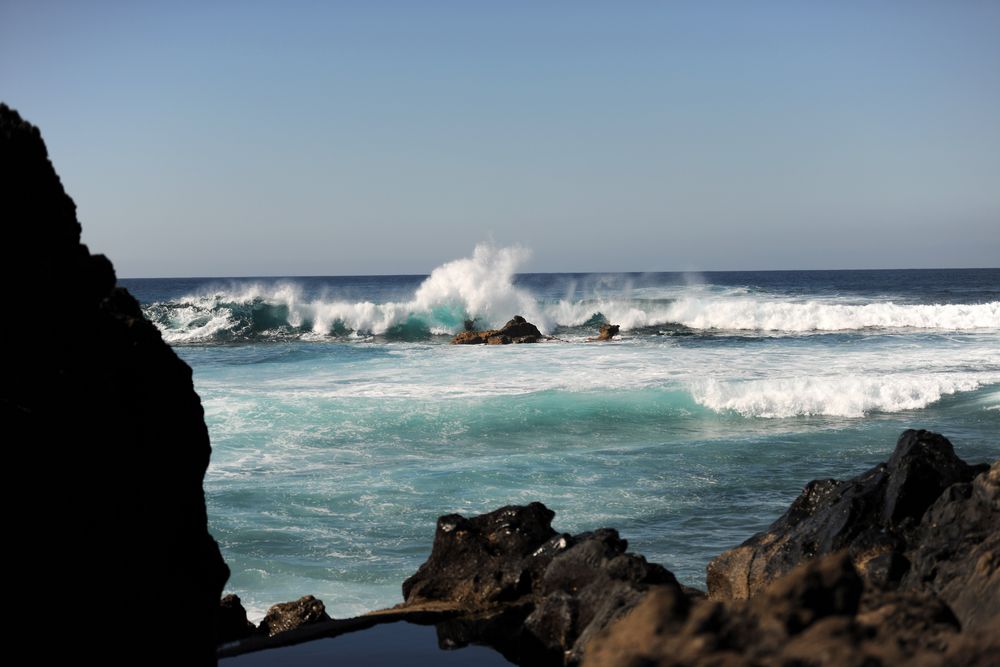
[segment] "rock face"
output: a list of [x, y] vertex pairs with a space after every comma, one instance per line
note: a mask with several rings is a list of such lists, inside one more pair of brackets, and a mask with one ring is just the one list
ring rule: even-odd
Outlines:
[[[0, 328], [6, 356], [0, 394], [7, 468], [30, 483], [28, 492], [7, 487], [8, 535], [24, 548], [7, 550], [8, 596], [19, 601], [13, 631], [30, 645], [45, 646], [46, 658], [54, 662], [131, 663], [154, 648], [158, 659], [171, 664], [214, 664], [219, 598], [229, 572], [208, 530], [202, 483], [211, 450], [200, 401], [192, 386], [191, 370], [162, 340], [156, 328], [144, 318], [135, 299], [118, 287], [111, 262], [82, 246], [75, 208], [54, 170], [38, 130], [6, 106], [0, 105], [0, 202], [5, 233], [3, 275], [9, 294]], [[56, 630], [37, 619], [53, 618], [53, 599], [87, 607], [86, 618], [77, 623], [60, 623]], [[184, 630], [159, 643], [153, 639], [166, 620], [183, 623]], [[124, 601], [146, 599], [154, 613], [123, 613]]]
[[652, 586], [665, 586], [687, 599], [673, 575], [659, 565], [647, 563], [644, 558], [626, 552], [627, 544], [612, 528], [574, 535], [556, 533], [550, 526], [554, 513], [539, 502], [524, 506], [508, 506], [484, 515], [468, 518], [456, 514], [440, 517], [430, 558], [403, 584], [404, 608], [445, 600], [459, 606], [468, 618], [451, 623], [456, 636], [446, 637], [451, 644], [475, 641], [490, 643], [521, 664], [561, 664], [565, 656], [576, 660], [590, 638], [637, 603]]
[[593, 667], [612, 665], [733, 665], [813, 665], [820, 667], [847, 665], [922, 665], [944, 667], [1000, 664], [1000, 464], [969, 466], [955, 455], [950, 442], [942, 436], [925, 431], [905, 431], [888, 461], [848, 481], [821, 480], [810, 483], [784, 516], [763, 532], [709, 564], [709, 600], [695, 602], [688, 608], [669, 592], [653, 589], [630, 614], [610, 626], [587, 647], [584, 664]]
[[241, 600], [236, 594], [230, 594], [223, 597], [220, 602], [217, 623], [218, 633], [217, 642], [221, 644], [240, 640], [253, 635], [257, 632], [257, 628], [248, 620], [246, 611], [242, 604]]
[[[715, 598], [749, 598], [800, 563], [820, 555], [846, 549], [858, 570], [869, 581], [880, 586], [895, 586], [915, 565], [907, 551], [908, 544], [920, 543], [910, 535], [928, 510], [951, 485], [965, 484], [952, 502], [965, 502], [963, 494], [971, 494], [974, 487], [969, 485], [975, 475], [984, 471], [985, 466], [970, 466], [956, 456], [950, 442], [941, 435], [925, 431], [908, 430], [902, 434], [890, 459], [859, 476], [846, 481], [818, 480], [808, 484], [786, 513], [767, 529], [711, 561], [708, 567], [709, 596]], [[982, 534], [983, 528], [965, 531], [966, 525], [955, 527], [970, 536]], [[976, 498], [980, 507], [989, 493], [980, 490]], [[979, 512], [977, 525], [986, 522]]]
[[707, 600], [689, 607], [670, 589], [653, 589], [630, 613], [605, 631], [586, 648], [584, 667], [654, 666], [667, 667], [794, 665], [822, 667], [901, 665], [920, 665], [942, 667], [995, 664], [1000, 655], [1000, 632], [981, 631], [959, 634], [957, 621], [939, 601], [923, 598], [918, 594], [896, 594], [890, 599], [876, 595], [866, 603], [863, 597], [864, 583], [846, 552], [816, 558], [802, 564], [758, 593], [753, 599], [731, 601]]
[[500, 329], [477, 331], [465, 331], [458, 334], [452, 339], [451, 344], [485, 344], [496, 345], [500, 344], [533, 343], [539, 342], [545, 338], [534, 324], [527, 322], [521, 315], [516, 315]]
[[995, 629], [1000, 635], [1000, 461], [993, 463], [987, 472], [980, 474], [970, 483], [959, 482], [951, 486], [927, 509], [919, 525], [907, 535], [905, 558], [911, 565], [901, 581], [901, 588], [925, 590], [937, 595], [949, 605], [965, 629], [975, 630], [995, 624]]
[[323, 602], [310, 594], [297, 600], [289, 602], [276, 604], [270, 607], [257, 629], [260, 634], [271, 636], [313, 623], [332, 620], [327, 614]]

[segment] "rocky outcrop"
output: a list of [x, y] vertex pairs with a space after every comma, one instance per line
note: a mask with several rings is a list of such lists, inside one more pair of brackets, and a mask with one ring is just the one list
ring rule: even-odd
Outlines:
[[534, 324], [527, 322], [521, 315], [516, 315], [500, 329], [476, 331], [465, 331], [458, 334], [452, 339], [451, 344], [484, 344], [495, 345], [502, 344], [535, 343], [545, 339], [545, 337]]
[[[208, 530], [202, 482], [211, 451], [201, 404], [192, 384], [191, 369], [177, 357], [126, 290], [118, 289], [112, 263], [81, 245], [75, 205], [55, 173], [39, 131], [8, 107], [0, 105], [0, 207], [4, 224], [3, 284], [8, 287], [0, 328], [6, 356], [0, 390], [6, 469], [23, 483], [6, 486], [7, 539], [18, 547], [6, 550], [7, 596], [18, 601], [18, 612], [7, 626], [26, 645], [44, 647], [46, 660], [57, 663], [89, 662], [131, 664], [152, 649], [155, 635], [167, 619], [183, 623], [184, 630], [155, 645], [156, 659], [171, 664], [214, 664], [219, 600], [228, 571]], [[55, 599], [87, 609], [78, 622], [49, 625]], [[124, 602], [145, 600], [143, 613], [123, 613]]]
[[575, 660], [591, 637], [636, 604], [651, 586], [665, 586], [686, 597], [673, 575], [662, 567], [627, 552], [627, 543], [611, 528], [576, 535], [558, 534], [550, 527], [554, 513], [539, 502], [524, 506], [508, 506], [478, 517], [446, 516], [439, 518], [431, 555], [414, 576], [403, 582], [404, 603], [398, 609], [417, 608], [429, 602], [450, 601], [464, 616], [452, 622], [455, 643], [474, 641], [489, 643], [522, 664], [561, 664], [565, 657]]
[[307, 625], [332, 620], [326, 613], [324, 603], [310, 594], [297, 600], [289, 602], [276, 604], [270, 607], [257, 629], [259, 633], [268, 636], [272, 636]]
[[588, 341], [609, 341], [619, 334], [620, 329], [620, 325], [602, 324], [600, 327], [598, 336], [593, 338], [589, 338]]
[[[972, 493], [971, 479], [986, 466], [970, 466], [956, 456], [950, 442], [941, 435], [927, 431], [908, 430], [902, 434], [890, 459], [859, 476], [846, 481], [820, 480], [810, 482], [784, 515], [763, 532], [712, 560], [708, 566], [709, 596], [716, 598], [749, 598], [800, 563], [822, 555], [846, 549], [860, 573], [873, 585], [893, 587], [914, 567], [921, 568], [912, 558], [927, 559], [911, 550], [926, 539], [913, 532], [926, 511], [953, 485], [966, 485], [950, 493], [945, 503], [958, 502]], [[979, 512], [975, 531], [963, 524], [954, 529], [970, 536], [982, 535], [985, 518]], [[982, 491], [975, 496], [978, 506], [987, 501]]]
[[925, 590], [938, 596], [949, 605], [965, 630], [976, 630], [996, 623], [995, 630], [1000, 634], [1000, 461], [993, 463], [989, 470], [975, 477], [971, 483], [962, 482], [952, 485], [927, 509], [919, 525], [907, 534], [905, 558], [909, 566], [899, 586], [904, 589]]
[[709, 599], [686, 606], [672, 593], [654, 588], [629, 615], [609, 627], [586, 648], [584, 665], [687, 665], [813, 665], [820, 667], [846, 665], [908, 665], [947, 666], [1000, 664], [1000, 464], [970, 466], [956, 456], [950, 442], [942, 436], [925, 431], [905, 431], [889, 461], [847, 481], [822, 480], [810, 483], [788, 511], [766, 530], [712, 561], [709, 567]]
[[916, 593], [894, 593], [890, 599], [877, 595], [864, 603], [864, 582], [846, 552], [811, 559], [769, 585], [751, 600], [707, 600], [690, 606], [671, 589], [654, 588], [631, 613], [612, 625], [586, 648], [584, 667], [656, 666], [660, 667], [757, 666], [805, 666], [822, 667], [904, 665], [947, 666], [996, 664], [1000, 654], [1000, 632], [959, 633], [958, 624], [945, 605]]

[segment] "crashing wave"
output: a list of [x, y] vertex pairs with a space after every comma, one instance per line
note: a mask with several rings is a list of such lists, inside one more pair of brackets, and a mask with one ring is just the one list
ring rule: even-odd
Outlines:
[[780, 378], [740, 381], [705, 380], [692, 386], [692, 394], [696, 402], [716, 412], [733, 412], [745, 417], [778, 418], [801, 416], [813, 416], [862, 417], [873, 412], [894, 412], [924, 408], [947, 395], [975, 390], [985, 385], [1000, 381], [1000, 376], [992, 377], [983, 376], [911, 375], [870, 377], [852, 376]]
[[410, 300], [379, 303], [305, 297], [301, 287], [293, 282], [274, 284], [255, 283], [148, 305], [145, 314], [158, 325], [167, 341], [173, 343], [220, 342], [267, 338], [343, 335], [365, 336], [374, 335], [403, 340], [423, 339], [433, 334], [455, 334], [470, 319], [485, 327], [498, 326], [515, 314], [521, 314], [547, 334], [558, 328], [587, 327], [606, 321], [621, 325], [623, 331], [671, 325], [695, 331], [770, 332], [802, 333], [871, 329], [931, 329], [955, 331], [1000, 328], [1000, 302], [977, 304], [903, 304], [880, 302], [857, 304], [817, 300], [801, 302], [775, 296], [749, 295], [745, 289], [714, 290], [704, 285], [665, 288], [639, 298], [634, 295], [544, 302], [514, 281], [528, 254], [524, 249], [477, 245], [472, 257], [451, 261], [435, 269], [416, 290]]

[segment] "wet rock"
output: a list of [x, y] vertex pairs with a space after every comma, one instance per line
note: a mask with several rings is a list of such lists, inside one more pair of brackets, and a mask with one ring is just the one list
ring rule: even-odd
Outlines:
[[749, 598], [803, 561], [844, 549], [848, 550], [856, 567], [867, 580], [881, 586], [895, 586], [911, 566], [906, 556], [907, 536], [935, 500], [952, 484], [969, 482], [984, 467], [970, 466], [956, 456], [950, 442], [941, 435], [927, 431], [908, 430], [902, 434], [890, 459], [865, 473], [847, 481], [817, 480], [808, 484], [786, 513], [763, 532], [712, 560], [708, 567], [709, 596], [716, 598]]
[[467, 330], [459, 333], [452, 339], [451, 344], [501, 344], [534, 343], [546, 339], [534, 324], [527, 322], [521, 315], [516, 315], [499, 329], [476, 331]]
[[254, 635], [258, 629], [248, 620], [246, 611], [237, 595], [230, 594], [223, 597], [220, 603], [217, 624], [218, 643], [222, 644], [239, 640]]
[[593, 338], [587, 339], [591, 341], [609, 341], [619, 334], [620, 329], [620, 325], [603, 324], [600, 327], [598, 336]]
[[331, 620], [327, 614], [323, 602], [310, 594], [294, 601], [277, 604], [270, 607], [257, 629], [259, 633], [270, 636], [298, 628], [305, 625]]
[[[202, 482], [211, 451], [200, 400], [193, 387], [190, 367], [177, 357], [126, 290], [118, 288], [112, 263], [81, 244], [76, 209], [50, 162], [39, 131], [6, 105], [0, 105], [0, 216], [4, 221], [3, 282], [12, 287], [1, 322], [5, 349], [16, 351], [5, 358], [0, 391], [7, 469], [13, 474], [44, 470], [44, 503], [25, 503], [23, 492], [7, 486], [6, 505], [20, 508], [9, 517], [8, 532], [22, 548], [8, 550], [6, 567], [17, 575], [8, 582], [7, 594], [20, 602], [17, 617], [7, 628], [27, 645], [44, 647], [47, 662], [87, 662], [131, 664], [151, 651], [150, 613], [123, 614], [122, 600], [152, 599], [156, 618], [179, 620], [185, 629], [156, 644], [156, 659], [169, 664], [215, 664], [218, 605], [229, 572], [208, 529]], [[38, 620], [52, 617], [52, 600], [63, 599], [70, 589], [75, 600], [86, 600], [88, 623], [62, 624], [53, 643], [52, 628]], [[73, 549], [73, 567], [67, 569], [67, 544]]]

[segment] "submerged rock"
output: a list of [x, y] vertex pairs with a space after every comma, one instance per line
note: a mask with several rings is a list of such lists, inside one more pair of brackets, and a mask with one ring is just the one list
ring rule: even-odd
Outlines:
[[[111, 262], [82, 245], [76, 209], [50, 162], [40, 132], [6, 105], [0, 105], [0, 209], [5, 231], [3, 282], [11, 288], [0, 328], [7, 351], [0, 389], [7, 470], [19, 477], [31, 473], [45, 502], [26, 502], [23, 490], [8, 486], [6, 505], [18, 509], [8, 515], [7, 536], [21, 547], [7, 550], [8, 596], [19, 601], [18, 613], [7, 628], [26, 645], [40, 647], [48, 662], [131, 664], [152, 653], [165, 664], [214, 664], [220, 596], [229, 572], [208, 529], [202, 482], [211, 451], [200, 400], [193, 387], [190, 367], [175, 355], [129, 293], [118, 287]], [[56, 630], [40, 620], [52, 618], [52, 602], [67, 596], [87, 607], [87, 622], [60, 624]], [[177, 619], [184, 628], [158, 642], [151, 611], [124, 613], [123, 600], [150, 600], [157, 619]]]
[[268, 610], [264, 618], [256, 630], [263, 635], [272, 636], [310, 624], [332, 620], [326, 612], [324, 603], [310, 594], [297, 600], [273, 605]]
[[[451, 344], [489, 344], [494, 345], [501, 344], [536, 343], [546, 338], [533, 323], [527, 322], [521, 315], [516, 315], [499, 329], [476, 331], [466, 330], [456, 335], [452, 340]], [[471, 324], [470, 322], [466, 322], [467, 330]]]

